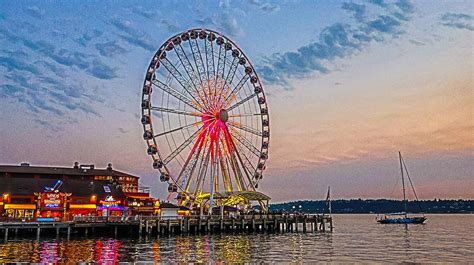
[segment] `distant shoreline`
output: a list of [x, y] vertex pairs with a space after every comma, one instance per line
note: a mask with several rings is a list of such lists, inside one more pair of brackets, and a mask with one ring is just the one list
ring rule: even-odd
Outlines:
[[[331, 201], [332, 214], [383, 214], [388, 213], [401, 212], [403, 208], [403, 203], [401, 200], [381, 199], [340, 199]], [[408, 212], [412, 213], [443, 214], [474, 214], [474, 200], [450, 200], [434, 199], [436, 200], [408, 201], [407, 205]], [[326, 200], [304, 200], [282, 203], [278, 203], [270, 204], [270, 211], [275, 211], [309, 213], [320, 213], [327, 212]]]

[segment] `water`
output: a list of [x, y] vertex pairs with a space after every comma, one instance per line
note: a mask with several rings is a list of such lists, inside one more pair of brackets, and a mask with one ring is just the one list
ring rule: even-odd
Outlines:
[[155, 238], [127, 239], [101, 238], [71, 238], [68, 242], [66, 239], [46, 238], [39, 241], [28, 239], [12, 239], [5, 243], [0, 243], [0, 262], [18, 261], [27, 262], [66, 262], [89, 261], [107, 262], [128, 261], [171, 262], [266, 262], [270, 261], [281, 262], [298, 262], [331, 261], [335, 262], [356, 261], [417, 262], [474, 262], [474, 215], [429, 215], [426, 225], [385, 225], [377, 224], [374, 215], [334, 215], [335, 231], [323, 233], [247, 234], [227, 234], [205, 235], [175, 236]]

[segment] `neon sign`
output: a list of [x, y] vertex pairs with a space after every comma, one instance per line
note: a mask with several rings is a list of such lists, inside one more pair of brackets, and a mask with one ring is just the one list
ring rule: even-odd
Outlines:
[[121, 202], [120, 200], [116, 200], [112, 197], [114, 196], [108, 195], [110, 196], [106, 196], [104, 200], [100, 200], [99, 203], [102, 204], [103, 207], [117, 207]]
[[60, 193], [43, 193], [42, 196], [42, 203], [43, 207], [48, 208], [59, 208], [63, 207], [64, 199], [64, 195]]

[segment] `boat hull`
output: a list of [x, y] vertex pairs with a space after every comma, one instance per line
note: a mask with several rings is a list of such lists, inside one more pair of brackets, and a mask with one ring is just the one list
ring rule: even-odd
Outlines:
[[426, 217], [405, 217], [401, 218], [389, 218], [377, 220], [378, 223], [385, 224], [422, 224], [426, 221]]

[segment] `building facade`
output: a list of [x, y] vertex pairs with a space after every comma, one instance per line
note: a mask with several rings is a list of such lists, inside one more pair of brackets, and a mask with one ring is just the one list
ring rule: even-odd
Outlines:
[[26, 220], [40, 218], [47, 220], [69, 219], [75, 216], [113, 216], [136, 215], [152, 215], [155, 211], [155, 199], [151, 198], [148, 192], [143, 192], [139, 187], [139, 177], [112, 169], [111, 163], [104, 169], [98, 169], [93, 165], [80, 165], [76, 162], [73, 167], [52, 167], [32, 166], [24, 163], [19, 166], [13, 165], [0, 165], [0, 217], [5, 218], [10, 218]]

